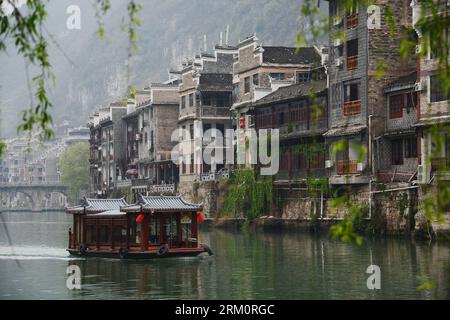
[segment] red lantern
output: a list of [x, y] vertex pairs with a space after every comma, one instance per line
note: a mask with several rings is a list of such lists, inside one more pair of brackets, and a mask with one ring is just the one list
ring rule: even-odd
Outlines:
[[204, 222], [204, 217], [202, 213], [203, 212], [198, 212], [197, 215], [197, 221], [201, 223]]
[[241, 117], [239, 120], [239, 124], [240, 128], [245, 128], [246, 126], [246, 119], [245, 117]]
[[140, 224], [141, 223], [143, 222], [144, 218], [144, 214], [139, 214], [136, 219], [136, 222]]

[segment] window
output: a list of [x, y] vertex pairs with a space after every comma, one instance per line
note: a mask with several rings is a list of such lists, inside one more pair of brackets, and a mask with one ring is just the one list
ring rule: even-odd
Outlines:
[[160, 224], [159, 219], [155, 218], [151, 218], [149, 222], [149, 244], [158, 244], [160, 241]]
[[181, 98], [181, 107], [183, 110], [186, 106], [186, 98], [187, 97], [183, 96]]
[[255, 74], [254, 76], [253, 74], [253, 83], [255, 86], [259, 86], [259, 74]]
[[185, 174], [186, 172], [186, 161], [184, 157], [182, 159], [181, 170], [181, 174]]
[[391, 144], [392, 164], [393, 165], [402, 165], [403, 163], [403, 140], [401, 139], [395, 139], [397, 140], [392, 140]]
[[211, 106], [212, 102], [211, 104], [211, 96], [209, 94], [205, 93], [202, 96], [203, 105], [206, 106]]
[[204, 134], [213, 127], [211, 125], [210, 123], [204, 123], [203, 126], [203, 134]]
[[225, 103], [226, 97], [224, 95], [220, 95], [220, 94], [216, 96], [216, 103], [218, 108], [222, 108], [225, 107]]
[[359, 90], [360, 86], [359, 83], [352, 83], [350, 84], [345, 84], [344, 87], [344, 101], [347, 102], [356, 101], [360, 100], [360, 94]]
[[257, 110], [256, 117], [256, 124], [257, 128], [264, 128], [271, 127], [272, 123], [272, 113], [270, 108], [266, 108], [266, 109]]
[[270, 76], [272, 79], [277, 80], [285, 80], [285, 73], [271, 73]]
[[244, 80], [244, 91], [245, 93], [249, 93], [250, 91], [250, 77], [246, 77]]
[[224, 137], [225, 131], [225, 129], [224, 124], [218, 123], [216, 123], [216, 130], [220, 132], [222, 136], [223, 137]]
[[347, 70], [353, 70], [357, 68], [358, 66], [358, 41], [359, 40], [355, 39], [347, 42]]
[[279, 125], [284, 125], [289, 120], [289, 116], [287, 108], [283, 107], [279, 108], [278, 107], [275, 111], [275, 114], [278, 126]]
[[194, 140], [194, 125], [192, 124], [189, 125], [189, 131], [191, 141], [193, 138]]
[[416, 107], [417, 103], [417, 93], [415, 92], [410, 92], [406, 94], [406, 110], [408, 114], [410, 113], [411, 109]]
[[154, 133], [153, 129], [150, 133], [150, 148], [153, 149], [154, 145]]
[[125, 243], [126, 239], [126, 228], [123, 226], [114, 226], [113, 231], [113, 240], [114, 244], [118, 244]]
[[417, 142], [416, 137], [405, 138], [405, 158], [416, 158], [417, 156]]
[[330, 12], [330, 16], [334, 16], [338, 15], [339, 12], [339, 8], [338, 1], [330, 1], [329, 8]]
[[397, 94], [399, 95], [394, 95], [389, 97], [389, 118], [392, 119], [400, 118], [403, 116], [404, 96], [403, 94]]
[[190, 173], [193, 174], [194, 172], [194, 154], [191, 154], [190, 159]]
[[110, 237], [110, 229], [109, 225], [100, 225], [99, 230], [99, 242], [102, 243], [109, 243], [111, 242]]
[[194, 106], [194, 94], [192, 93], [190, 94], [189, 95], [189, 104], [191, 107]]
[[439, 79], [439, 75], [434, 75], [430, 76], [430, 102], [434, 102], [445, 101], [450, 100], [450, 90], [448, 91], [446, 95], [442, 87], [442, 81], [443, 80]]
[[310, 80], [310, 72], [298, 72], [296, 75], [297, 84], [298, 83], [302, 83], [309, 82]]
[[298, 122], [307, 121], [309, 116], [308, 109], [304, 103], [305, 102], [301, 102], [297, 104], [292, 106], [291, 110], [290, 119], [291, 122]]
[[96, 226], [94, 225], [87, 225], [86, 228], [86, 242], [89, 244], [93, 244], [97, 242], [97, 237]]

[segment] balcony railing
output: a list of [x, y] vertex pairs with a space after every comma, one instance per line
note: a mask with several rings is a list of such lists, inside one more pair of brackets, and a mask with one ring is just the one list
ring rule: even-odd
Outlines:
[[358, 24], [358, 17], [356, 13], [354, 14], [347, 14], [346, 19], [346, 23], [347, 29], [349, 29], [356, 28]]
[[348, 56], [347, 59], [347, 70], [353, 70], [357, 69], [358, 65], [358, 56], [356, 55], [352, 56]]
[[336, 172], [338, 175], [351, 174], [355, 174], [358, 172], [357, 167], [358, 167], [357, 162], [356, 160], [337, 160], [336, 163]]
[[230, 109], [226, 107], [217, 107], [201, 106], [198, 111], [200, 114], [200, 116], [204, 116], [221, 117], [226, 117], [230, 116]]
[[360, 114], [361, 112], [361, 100], [356, 100], [354, 101], [344, 102], [344, 106], [343, 111], [344, 116], [348, 116]]
[[132, 184], [131, 180], [120, 180], [122, 181], [117, 181], [116, 183], [116, 187], [120, 188], [131, 187], [132, 185]]
[[133, 179], [131, 180], [133, 188], [134, 187], [142, 187], [147, 186], [150, 182], [150, 180], [148, 179], [143, 178], [139, 179], [140, 178], [136, 179]]
[[377, 178], [379, 182], [409, 182], [413, 178], [416, 173], [416, 172], [407, 171], [387, 170], [379, 170], [377, 174]]
[[229, 107], [225, 107], [203, 106], [199, 106], [197, 107], [193, 107], [185, 108], [180, 111], [179, 118], [180, 119], [188, 117], [229, 117], [230, 115], [230, 109]]

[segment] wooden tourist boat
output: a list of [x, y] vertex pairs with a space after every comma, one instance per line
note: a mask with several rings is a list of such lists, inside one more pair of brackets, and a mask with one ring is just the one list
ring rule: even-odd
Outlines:
[[170, 257], [181, 257], [196, 256], [205, 252], [212, 256], [212, 252], [208, 246], [198, 243], [198, 219], [202, 219], [201, 212], [203, 205], [189, 203], [180, 196], [145, 196], [139, 195], [137, 204], [130, 205], [123, 199], [91, 199], [85, 198], [79, 206], [67, 208], [66, 213], [73, 215], [73, 227], [69, 229], [69, 245], [68, 250], [71, 255], [105, 257], [127, 259], [144, 259]]

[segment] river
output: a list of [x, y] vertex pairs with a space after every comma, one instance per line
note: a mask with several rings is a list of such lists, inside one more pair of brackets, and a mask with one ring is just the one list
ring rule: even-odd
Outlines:
[[[71, 217], [61, 212], [42, 213], [34, 212], [2, 213], [0, 229], [0, 299], [445, 299], [449, 299], [449, 270], [450, 248], [448, 243], [419, 243], [403, 239], [367, 240], [360, 247], [331, 240], [326, 237], [302, 232], [233, 232], [211, 229], [201, 230], [200, 241], [209, 244], [216, 255], [193, 258], [175, 258], [145, 261], [128, 261], [94, 258], [83, 259], [69, 256], [65, 250], [67, 243], [67, 231], [71, 223]], [[66, 285], [67, 277], [66, 271], [69, 265], [78, 265], [81, 271], [81, 290], [69, 290]], [[380, 266], [381, 290], [369, 290], [366, 283], [369, 276], [365, 271], [370, 264]], [[426, 283], [431, 284], [429, 289], [418, 290], [417, 286]], [[12, 244], [10, 245], [6, 230], [8, 230]]]

